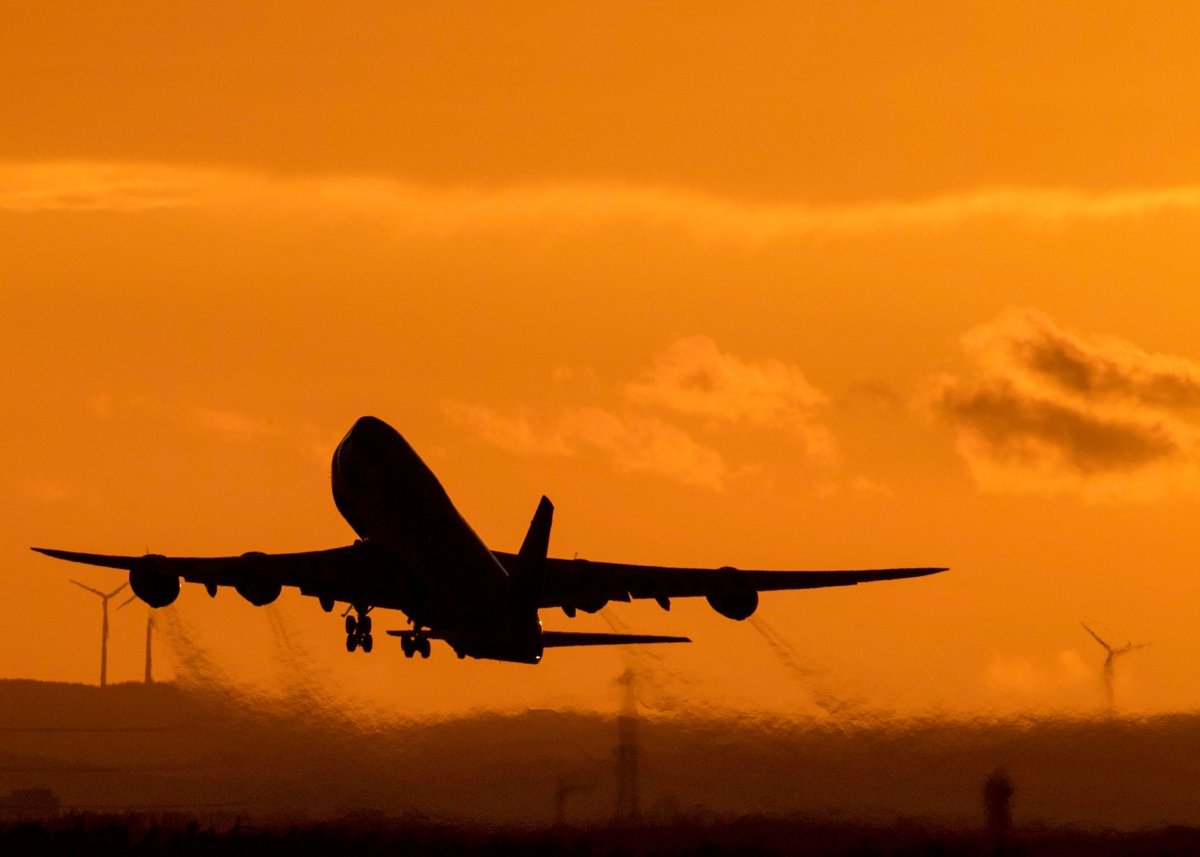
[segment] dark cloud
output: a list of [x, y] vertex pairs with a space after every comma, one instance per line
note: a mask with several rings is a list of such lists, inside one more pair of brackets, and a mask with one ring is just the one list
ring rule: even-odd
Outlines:
[[1026, 396], [1009, 382], [998, 380], [964, 388], [947, 388], [939, 402], [940, 409], [962, 430], [972, 432], [995, 459], [1017, 466], [1031, 466], [1048, 457], [1057, 458], [1061, 466], [1083, 475], [1136, 469], [1161, 460], [1183, 455], [1183, 450], [1162, 428], [1093, 415], [1064, 404]]
[[1144, 498], [1178, 490], [1190, 490], [1200, 482], [1200, 364], [1181, 357], [1150, 353], [1120, 339], [1083, 334], [1061, 327], [1040, 311], [1027, 309], [1010, 311], [967, 334], [962, 341], [970, 364], [968, 371], [940, 379], [932, 399], [933, 410], [956, 428], [959, 450], [982, 487], [997, 490], [1038, 491], [1075, 491], [1093, 498]]
[[1058, 328], [1045, 316], [1028, 310], [1024, 317], [1027, 335], [1010, 338], [1016, 362], [1031, 373], [1068, 393], [1094, 398], [1126, 399], [1152, 406], [1171, 409], [1200, 407], [1200, 366], [1185, 359], [1149, 353], [1122, 341], [1108, 338], [1084, 338]]

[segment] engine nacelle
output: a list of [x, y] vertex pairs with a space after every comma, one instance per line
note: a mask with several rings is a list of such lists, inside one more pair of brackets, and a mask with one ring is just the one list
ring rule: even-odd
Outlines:
[[744, 620], [751, 616], [757, 608], [759, 599], [757, 590], [742, 578], [732, 569], [727, 569], [729, 573], [716, 588], [706, 594], [706, 598], [711, 607], [722, 616], [739, 621]]
[[151, 607], [156, 608], [168, 606], [175, 601], [180, 592], [180, 580], [178, 576], [157, 571], [153, 568], [153, 557], [148, 557], [146, 561], [137, 564], [130, 570], [129, 583], [135, 595]]
[[607, 605], [608, 599], [601, 596], [584, 596], [576, 600], [573, 606], [585, 612], [593, 614], [598, 612]]
[[236, 591], [251, 604], [255, 606], [264, 606], [273, 602], [280, 596], [283, 587], [279, 582], [263, 581], [253, 581], [239, 584], [235, 586]]

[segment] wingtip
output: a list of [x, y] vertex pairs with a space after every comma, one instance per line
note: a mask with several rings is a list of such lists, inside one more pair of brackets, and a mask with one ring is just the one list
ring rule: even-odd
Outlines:
[[914, 578], [926, 576], [930, 576], [943, 573], [951, 569], [948, 567], [914, 567], [916, 568], [901, 569], [902, 574], [898, 577], [905, 578]]
[[41, 547], [31, 547], [30, 550], [45, 556], [58, 559], [70, 559], [74, 556], [73, 552], [60, 549], [47, 548]]

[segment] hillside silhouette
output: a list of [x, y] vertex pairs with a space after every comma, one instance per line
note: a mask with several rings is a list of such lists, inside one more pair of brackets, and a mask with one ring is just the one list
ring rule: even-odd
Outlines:
[[[336, 714], [295, 700], [271, 701], [168, 684], [95, 686], [0, 680], [0, 795], [19, 789], [51, 789], [65, 812], [179, 812], [263, 819], [329, 820], [351, 813], [545, 829], [558, 817], [569, 826], [606, 825], [615, 812], [617, 717], [575, 712], [480, 713], [449, 720], [387, 721]], [[804, 817], [879, 825], [906, 819], [970, 829], [983, 826], [980, 784], [1001, 766], [1014, 783], [1013, 824], [1119, 829], [1194, 824], [1200, 816], [1200, 715], [1188, 714], [1145, 720], [1032, 719], [1013, 721], [917, 720], [844, 728], [808, 721], [642, 718], [638, 732], [642, 821], [657, 824], [709, 822], [743, 816]], [[564, 797], [563, 782], [577, 784]]]

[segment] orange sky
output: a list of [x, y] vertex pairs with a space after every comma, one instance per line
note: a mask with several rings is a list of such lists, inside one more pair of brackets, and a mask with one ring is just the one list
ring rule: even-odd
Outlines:
[[[818, 696], [906, 713], [1099, 708], [1099, 650], [1079, 629], [1080, 617], [1154, 646], [1120, 665], [1117, 697], [1126, 710], [1191, 710], [1199, 701], [1195, 515], [1200, 484], [1200, 175], [1193, 4], [935, 4], [607, 4], [602, 8], [441, 2], [426, 4], [208, 4], [201, 10], [146, 4], [6, 4], [0, 11], [0, 347], [7, 465], [0, 489], [7, 620], [0, 629], [0, 675], [94, 681], [98, 606], [66, 578], [115, 587], [116, 575], [58, 565], [26, 551], [31, 544], [111, 552], [213, 553], [318, 548], [351, 540], [328, 495], [329, 453], [356, 416], [375, 413], [406, 434], [489, 545], [515, 549], [541, 492], [558, 506], [552, 552], [616, 560], [786, 568], [951, 564], [951, 576], [838, 591], [764, 596], [759, 616], [804, 654], [809, 675], [797, 681], [752, 627], [717, 618], [703, 602], [610, 608], [632, 630], [693, 635], [694, 646], [638, 656], [660, 683], [663, 705], [816, 713]], [[386, 646], [370, 657], [345, 655], [337, 620], [292, 594], [267, 611], [187, 587], [173, 619], [235, 684], [266, 690], [293, 679], [272, 643], [271, 620], [289, 627], [330, 692], [406, 715], [531, 706], [612, 707], [622, 652], [552, 652], [539, 669], [435, 658], [414, 664]], [[117, 680], [140, 676], [141, 605], [114, 616], [111, 670]], [[547, 628], [608, 629], [603, 618], [545, 613]]]

